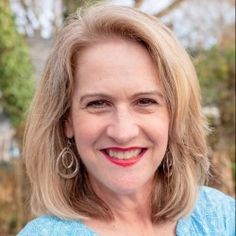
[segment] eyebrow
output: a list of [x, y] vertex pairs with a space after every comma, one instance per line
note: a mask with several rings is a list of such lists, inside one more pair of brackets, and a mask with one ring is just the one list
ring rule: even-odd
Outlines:
[[[98, 98], [110, 99], [115, 98], [111, 95], [110, 95], [103, 93], [90, 93], [83, 95], [79, 100], [81, 104], [84, 100], [93, 98], [97, 98], [100, 97]], [[132, 99], [136, 97], [145, 96], [157, 96], [162, 99], [164, 99], [164, 95], [160, 91], [154, 90], [153, 91], [141, 92], [135, 93], [135, 94], [131, 96], [131, 100]]]

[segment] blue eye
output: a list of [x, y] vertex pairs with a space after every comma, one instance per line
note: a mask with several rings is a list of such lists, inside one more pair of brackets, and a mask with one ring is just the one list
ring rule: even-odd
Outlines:
[[141, 98], [137, 100], [136, 103], [138, 105], [144, 107], [153, 105], [158, 104], [154, 99], [148, 98]]

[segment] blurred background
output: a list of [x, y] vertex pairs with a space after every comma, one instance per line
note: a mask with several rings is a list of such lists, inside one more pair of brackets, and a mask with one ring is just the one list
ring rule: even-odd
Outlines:
[[230, 195], [235, 196], [235, 77], [235, 1], [229, 0], [125, 0], [104, 1], [75, 0], [0, 0], [0, 235], [5, 236], [15, 235], [32, 216], [30, 212], [28, 200], [30, 192], [30, 185], [26, 175], [21, 153], [24, 126], [27, 110], [33, 95], [35, 86], [39, 80], [46, 60], [58, 29], [62, 25], [65, 18], [79, 7], [100, 2], [106, 2], [121, 5], [132, 6], [157, 17], [173, 30], [176, 35], [190, 54], [195, 65], [201, 85], [204, 111], [208, 118], [212, 133], [208, 136], [209, 148], [209, 156], [212, 163], [210, 185]]

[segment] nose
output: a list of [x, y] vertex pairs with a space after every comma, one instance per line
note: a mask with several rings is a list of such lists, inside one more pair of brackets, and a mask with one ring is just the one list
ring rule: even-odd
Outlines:
[[121, 144], [126, 144], [133, 140], [134, 138], [138, 136], [139, 132], [140, 132], [139, 127], [135, 120], [135, 117], [127, 110], [123, 111], [117, 111], [115, 115], [114, 115], [110, 124], [108, 125], [107, 130], [107, 136], [113, 139], [116, 143]]

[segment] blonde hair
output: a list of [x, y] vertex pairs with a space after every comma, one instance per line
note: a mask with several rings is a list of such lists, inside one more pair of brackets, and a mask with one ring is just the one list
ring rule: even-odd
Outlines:
[[64, 28], [60, 31], [34, 98], [27, 123], [24, 145], [24, 155], [26, 166], [32, 185], [31, 207], [35, 214], [52, 214], [62, 218], [81, 219], [87, 217], [94, 217], [108, 220], [113, 218], [111, 210], [96, 194], [89, 183], [87, 171], [77, 154], [81, 166], [79, 174], [73, 179], [65, 180], [56, 173], [55, 166], [56, 160], [60, 152], [66, 145], [66, 137], [64, 131], [64, 120], [70, 106], [71, 96], [73, 92], [73, 74], [75, 57], [79, 57], [81, 49], [102, 40], [115, 36], [125, 38], [139, 42], [146, 47], [157, 68], [158, 75], [164, 87], [170, 116], [170, 123], [168, 149], [168, 155], [174, 160], [172, 177], [167, 178], [162, 170], [161, 166], [157, 169], [155, 177], [155, 187], [152, 192], [151, 209], [151, 220], [155, 223], [165, 220], [178, 219], [191, 211], [196, 199], [198, 187], [203, 184], [207, 178], [208, 170], [207, 148], [205, 138], [206, 123], [201, 111], [199, 87], [195, 71], [187, 53], [175, 38], [167, 27], [154, 17], [148, 15], [131, 8], [118, 6], [99, 5], [82, 10], [70, 18]]

